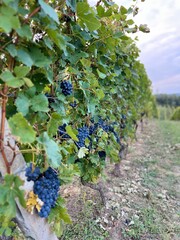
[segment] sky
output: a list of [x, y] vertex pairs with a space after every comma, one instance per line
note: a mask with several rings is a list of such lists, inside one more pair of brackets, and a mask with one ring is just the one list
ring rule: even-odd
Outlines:
[[[145, 66], [147, 73], [149, 77], [152, 82], [152, 88], [154, 93], [166, 93], [170, 94], [175, 93], [180, 93], [180, 0], [145, 0], [145, 2], [141, 2], [141, 0], [137, 0], [137, 5], [139, 8], [139, 13], [133, 19], [137, 25], [143, 24], [147, 24], [150, 29], [150, 33], [144, 33], [138, 32], [137, 35], [139, 40], [137, 44], [141, 51], [140, 56], [140, 60]], [[135, 3], [131, 0], [114, 0], [115, 3], [128, 7]], [[94, 0], [87, 1], [91, 4], [94, 4], [98, 1]]]

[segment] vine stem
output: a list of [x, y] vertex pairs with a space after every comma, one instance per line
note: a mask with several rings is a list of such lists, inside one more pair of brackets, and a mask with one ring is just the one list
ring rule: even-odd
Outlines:
[[90, 188], [99, 192], [100, 194], [100, 195], [102, 202], [103, 205], [106, 206], [106, 198], [104, 192], [104, 188], [102, 184], [102, 183], [99, 182], [98, 184], [92, 184], [94, 183], [84, 181], [84, 180], [82, 177], [81, 180], [82, 185], [86, 186]]
[[8, 90], [8, 86], [5, 84], [4, 83], [4, 87], [2, 91], [2, 102], [1, 117], [1, 121], [0, 138], [0, 150], [5, 164], [8, 175], [10, 172], [10, 164], [7, 159], [4, 149], [4, 143], [5, 127], [6, 111], [7, 94]]
[[[0, 151], [2, 155], [6, 168], [8, 174], [10, 174], [11, 170], [11, 167], [15, 159], [16, 154], [14, 152], [12, 160], [9, 162], [7, 158], [6, 154], [4, 150], [4, 142], [5, 130], [6, 112], [6, 107], [7, 99], [8, 87], [5, 82], [3, 89], [1, 93], [0, 93], [2, 97], [2, 101], [1, 118], [0, 135]], [[28, 16], [23, 22], [23, 24], [27, 23], [29, 19], [35, 15], [36, 13], [40, 11], [41, 7], [39, 6], [31, 12]], [[15, 64], [15, 60], [14, 58], [10, 56], [9, 61], [8, 69], [12, 72], [13, 69]], [[18, 38], [17, 36], [15, 43], [16, 45], [18, 42]], [[14, 32], [14, 31], [11, 32], [11, 38]]]

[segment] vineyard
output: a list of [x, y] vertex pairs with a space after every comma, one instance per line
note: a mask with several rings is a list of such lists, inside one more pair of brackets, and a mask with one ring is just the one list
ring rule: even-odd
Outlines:
[[[74, 179], [78, 179], [82, 185], [99, 192], [103, 206], [107, 203], [102, 181], [110, 164], [114, 176], [120, 176], [120, 163], [126, 156], [128, 146], [133, 140], [137, 140], [136, 131], [139, 124], [143, 127], [143, 118], [153, 116], [155, 109], [155, 102], [151, 92], [151, 84], [143, 64], [139, 60], [139, 50], [136, 45], [136, 39], [131, 36], [139, 31], [148, 33], [149, 29], [146, 24], [137, 26], [132, 18], [139, 12], [136, 3], [127, 9], [123, 6], [119, 6], [107, 0], [98, 1], [95, 7], [91, 7], [87, 1], [65, 0], [67, 1], [2, 0], [0, 4], [0, 69], [1, 121], [0, 130], [0, 170], [1, 174], [0, 197], [0, 234], [4, 237], [13, 236], [13, 231], [18, 227], [25, 237], [33, 239], [58, 239], [66, 228], [72, 221], [65, 206], [65, 200], [61, 194], [61, 189], [73, 183]], [[38, 235], [41, 229], [32, 229], [33, 221], [37, 221], [40, 226], [46, 226], [46, 237]], [[22, 224], [22, 217], [28, 220]]]

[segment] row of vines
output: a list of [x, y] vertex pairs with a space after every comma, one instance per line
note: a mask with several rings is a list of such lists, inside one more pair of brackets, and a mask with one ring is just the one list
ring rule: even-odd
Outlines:
[[[1, 0], [0, 5], [0, 79], [1, 109], [2, 113], [0, 135], [1, 164], [6, 166], [7, 175], [3, 178], [0, 188], [0, 234], [11, 235], [11, 221], [16, 215], [16, 206], [14, 198], [18, 198], [22, 206], [26, 207], [38, 217], [46, 218], [58, 237], [62, 232], [62, 225], [71, 221], [64, 206], [64, 202], [59, 193], [59, 186], [71, 182], [74, 176], [79, 176], [83, 184], [96, 184], [102, 175], [106, 165], [107, 156], [112, 163], [119, 164], [122, 150], [129, 140], [135, 138], [136, 124], [141, 117], [151, 111], [153, 104], [153, 99], [150, 88], [151, 84], [143, 65], [138, 59], [139, 51], [136, 45], [136, 40], [131, 39], [130, 34], [139, 31], [147, 33], [149, 30], [146, 25], [137, 26], [131, 17], [139, 13], [136, 3], [128, 9], [107, 0], [101, 0], [92, 8], [86, 0], [37, 1], [31, 0]], [[19, 188], [23, 183], [18, 176], [11, 174], [11, 167], [17, 153], [14, 149], [14, 157], [8, 161], [5, 151], [6, 146], [4, 140], [6, 118], [16, 142], [27, 163], [26, 176], [28, 181], [34, 181], [33, 191], [29, 195], [28, 200], [24, 198], [24, 192]]]

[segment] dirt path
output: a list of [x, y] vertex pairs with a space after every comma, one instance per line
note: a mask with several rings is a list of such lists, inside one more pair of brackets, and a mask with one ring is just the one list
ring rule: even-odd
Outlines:
[[[138, 140], [130, 145], [129, 152], [126, 159], [121, 161], [121, 177], [113, 177], [112, 172], [113, 166], [108, 166], [107, 176], [104, 182], [106, 191], [107, 203], [103, 209], [100, 205], [100, 200], [98, 194], [88, 188], [82, 187], [78, 184], [71, 186], [69, 190], [65, 189], [70, 195], [67, 199], [70, 212], [74, 220], [74, 225], [69, 228], [62, 239], [95, 240], [127, 240], [131, 239], [146, 240], [180, 240], [180, 223], [179, 219], [180, 215], [180, 189], [180, 153], [177, 149], [164, 139], [157, 122], [151, 122], [145, 125], [143, 133], [139, 131], [137, 136]], [[87, 228], [85, 233], [83, 227]]]

